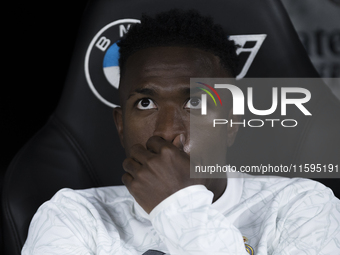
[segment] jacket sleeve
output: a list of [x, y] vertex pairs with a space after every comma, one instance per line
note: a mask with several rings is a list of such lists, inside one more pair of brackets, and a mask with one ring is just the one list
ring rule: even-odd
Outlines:
[[[27, 239], [22, 250], [22, 255], [48, 255], [52, 254], [75, 255], [94, 255], [102, 248], [119, 253], [119, 235], [104, 239], [107, 235], [105, 226], [100, 221], [95, 220], [101, 217], [97, 211], [89, 201], [85, 198], [68, 189], [63, 189], [57, 193], [51, 200], [44, 203], [38, 210], [31, 222]], [[97, 242], [98, 236], [101, 236], [101, 243]]]
[[150, 214], [150, 218], [153, 226], [169, 250], [170, 254], [174, 255], [181, 254], [191, 255], [206, 254], [213, 255], [218, 254], [229, 255], [249, 255], [246, 251], [242, 235], [238, 229], [234, 227], [232, 223], [223, 215], [218, 211], [212, 208], [213, 193], [207, 189], [202, 185], [193, 185], [180, 190], [167, 198], [154, 208]]
[[330, 254], [340, 254], [340, 203], [339, 199], [335, 197], [330, 189], [316, 183], [315, 188], [301, 193], [293, 197], [293, 202], [286, 206], [280, 213], [285, 216], [278, 219], [275, 230], [281, 234], [273, 241], [277, 243], [273, 248], [272, 255], [279, 255], [318, 254], [320, 255]]

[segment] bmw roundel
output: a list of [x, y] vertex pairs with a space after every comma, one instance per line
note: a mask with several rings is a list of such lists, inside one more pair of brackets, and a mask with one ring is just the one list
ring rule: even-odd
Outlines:
[[117, 20], [108, 24], [97, 33], [92, 40], [86, 52], [84, 68], [86, 80], [93, 94], [103, 103], [108, 106], [113, 108], [117, 106], [119, 101], [118, 90], [120, 75], [118, 60], [119, 60], [119, 48], [117, 43], [134, 23], [139, 23], [140, 21], [136, 19], [120, 19], [122, 20]]
[[113, 43], [108, 49], [105, 54], [103, 62], [103, 68], [104, 74], [108, 82], [113, 86], [118, 89], [119, 79], [120, 75], [119, 70], [119, 62], [118, 64], [119, 56], [119, 48], [117, 44], [118, 43]]

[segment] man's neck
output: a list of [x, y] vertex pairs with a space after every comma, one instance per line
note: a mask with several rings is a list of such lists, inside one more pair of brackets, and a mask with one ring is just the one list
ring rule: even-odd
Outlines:
[[222, 196], [225, 191], [227, 187], [228, 178], [220, 178], [218, 179], [213, 179], [215, 180], [211, 182], [211, 185], [209, 185], [208, 189], [214, 193], [213, 202], [214, 202]]

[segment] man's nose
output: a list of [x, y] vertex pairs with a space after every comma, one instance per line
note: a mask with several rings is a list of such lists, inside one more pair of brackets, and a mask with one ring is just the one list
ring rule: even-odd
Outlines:
[[157, 118], [153, 135], [162, 137], [162, 138], [166, 140], [166, 141], [173, 142], [176, 137], [182, 134], [183, 134], [185, 137], [187, 132], [186, 127], [186, 117], [180, 110], [172, 108], [169, 108], [159, 111]]

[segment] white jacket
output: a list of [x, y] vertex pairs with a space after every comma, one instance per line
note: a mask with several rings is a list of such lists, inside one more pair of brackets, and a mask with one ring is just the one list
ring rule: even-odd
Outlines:
[[212, 205], [213, 194], [202, 185], [190, 186], [179, 191], [164, 200], [148, 215], [138, 204], [124, 186], [107, 187], [82, 190], [61, 189], [52, 199], [41, 206], [35, 215], [30, 225], [28, 237], [22, 251], [22, 255], [72, 254], [76, 255], [85, 254], [136, 254], [140, 255], [183, 254], [187, 255], [198, 254], [249, 255], [285, 254], [289, 255], [300, 254], [340, 254], [340, 201], [335, 197], [330, 189], [317, 182], [306, 179], [295, 179], [272, 177], [255, 177], [245, 174], [240, 174], [234, 178], [229, 177], [226, 192]]

